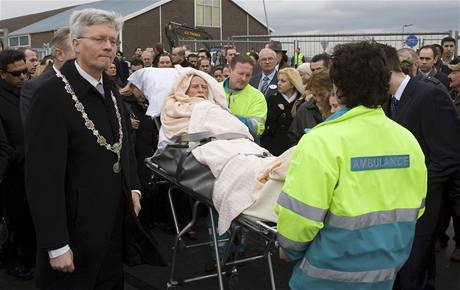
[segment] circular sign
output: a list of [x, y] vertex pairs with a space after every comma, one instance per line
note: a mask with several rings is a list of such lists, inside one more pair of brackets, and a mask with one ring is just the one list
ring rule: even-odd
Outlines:
[[418, 42], [418, 38], [414, 35], [409, 35], [406, 39], [406, 45], [410, 47], [411, 47], [411, 48], [416, 46]]

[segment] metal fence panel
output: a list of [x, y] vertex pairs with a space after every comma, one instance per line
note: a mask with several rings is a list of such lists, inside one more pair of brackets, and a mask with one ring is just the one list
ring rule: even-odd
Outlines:
[[[406, 40], [409, 35], [414, 35], [417, 39], [417, 43], [414, 49], [417, 49], [425, 45], [440, 43], [442, 38], [454, 35], [452, 31], [448, 32], [422, 32], [400, 33], [377, 33], [373, 34], [369, 33], [357, 34], [321, 34], [299, 35], [273, 35], [269, 36], [265, 35], [241, 35], [231, 37], [235, 41], [240, 41], [244, 39], [247, 41], [258, 41], [263, 38], [264, 38], [267, 43], [270, 40], [278, 40], [283, 44], [283, 48], [287, 50], [287, 54], [291, 57], [294, 53], [294, 48], [299, 47], [301, 51], [308, 59], [317, 54], [325, 52], [331, 53], [335, 45], [350, 42], [367, 40], [371, 40], [390, 45], [398, 49], [407, 46]], [[458, 31], [454, 34], [459, 39]]]

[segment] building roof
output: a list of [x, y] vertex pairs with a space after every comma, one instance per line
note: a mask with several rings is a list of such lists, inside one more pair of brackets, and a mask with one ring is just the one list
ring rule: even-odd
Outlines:
[[18, 30], [11, 32], [10, 35], [16, 35], [29, 34], [41, 32], [53, 31], [69, 25], [69, 21], [71, 14], [75, 11], [88, 8], [102, 9], [103, 10], [114, 11], [120, 14], [124, 20], [134, 14], [141, 11], [138, 15], [163, 4], [162, 2], [169, 2], [162, 0], [141, 0], [131, 1], [109, 0], [92, 2], [76, 6], [70, 9], [22, 28]]
[[39, 21], [50, 17], [75, 6], [72, 6], [58, 9], [37, 13], [16, 17], [8, 18], [0, 21], [0, 28], [4, 28], [8, 29], [10, 33], [31, 24], [35, 23]]
[[[160, 6], [174, 0], [138, 0], [134, 1], [120, 0], [102, 0], [104, 1], [93, 2], [79, 5], [47, 18], [24, 27], [15, 31], [10, 32], [9, 35], [22, 35], [56, 30], [62, 27], [68, 26], [70, 17], [74, 11], [89, 8], [101, 9], [103, 10], [114, 11], [118, 13], [122, 16], [124, 21], [126, 21], [137, 16]], [[236, 5], [246, 12], [263, 25], [266, 26], [263, 22], [259, 20], [235, 2], [231, 1]]]

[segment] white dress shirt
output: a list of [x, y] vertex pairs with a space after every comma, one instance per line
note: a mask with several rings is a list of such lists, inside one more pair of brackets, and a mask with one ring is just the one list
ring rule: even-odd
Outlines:
[[[264, 83], [263, 79], [266, 77], [268, 77], [269, 78], [268, 83], [269, 84], [271, 83], [277, 71], [275, 70], [274, 70], [268, 75], [266, 75], [262, 72], [258, 87], [259, 91], [261, 90], [262, 86], [263, 82]], [[270, 87], [267, 87], [267, 91], [268, 89]], [[266, 93], [264, 92], [263, 92], [261, 93]]]
[[394, 96], [398, 101], [400, 101], [402, 94], [405, 89], [407, 85], [410, 80], [410, 78], [407, 74], [405, 78], [402, 82], [395, 93]]

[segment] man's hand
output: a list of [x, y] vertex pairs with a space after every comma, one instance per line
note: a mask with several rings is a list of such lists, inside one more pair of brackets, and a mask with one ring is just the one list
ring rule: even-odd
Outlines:
[[290, 262], [289, 258], [288, 257], [282, 249], [280, 246], [279, 251], [279, 255], [280, 259], [286, 262]]
[[50, 258], [50, 264], [52, 269], [58, 271], [65, 272], [69, 273], [74, 271], [75, 269], [73, 261], [73, 252], [70, 250], [68, 251], [62, 255], [54, 258]]
[[141, 209], [140, 198], [139, 194], [137, 192], [133, 191], [131, 192], [133, 205], [136, 216], [138, 215]]
[[136, 130], [139, 129], [140, 121], [136, 119], [132, 118], [130, 118], [131, 123], [131, 127]]

